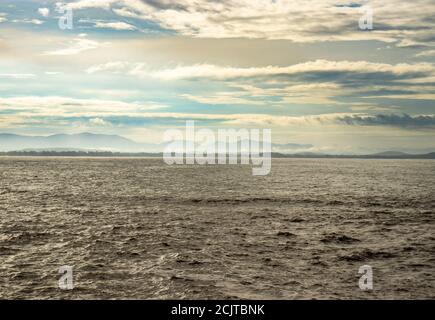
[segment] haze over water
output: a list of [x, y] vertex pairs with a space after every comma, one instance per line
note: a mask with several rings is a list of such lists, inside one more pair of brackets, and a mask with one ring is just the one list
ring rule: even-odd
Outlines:
[[[196, 298], [239, 299], [362, 298], [435, 298], [435, 250], [434, 219], [435, 161], [425, 160], [272, 159], [272, 172], [265, 177], [252, 176], [250, 166], [166, 166], [161, 159], [69, 158], [4, 158], [0, 163], [0, 298], [34, 299], [39, 298], [97, 298]], [[63, 291], [58, 288], [58, 268], [64, 265], [74, 266], [74, 291]], [[363, 265], [373, 266], [373, 290], [365, 292], [358, 288], [358, 268]]]

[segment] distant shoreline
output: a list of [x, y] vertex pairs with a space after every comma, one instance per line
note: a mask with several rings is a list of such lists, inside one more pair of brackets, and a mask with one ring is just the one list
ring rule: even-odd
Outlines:
[[[163, 153], [128, 153], [106, 152], [96, 152], [92, 151], [88, 152], [78, 151], [64, 151], [60, 152], [48, 151], [11, 151], [9, 152], [0, 152], [0, 157], [76, 157], [95, 157], [108, 158], [112, 157], [127, 158], [162, 158]], [[435, 152], [424, 154], [418, 154], [414, 155], [412, 154], [390, 155], [374, 154], [364, 155], [337, 155], [315, 154], [287, 154], [272, 152], [272, 158], [310, 158], [317, 159], [315, 158], [324, 159], [405, 159], [431, 159], [435, 160]]]

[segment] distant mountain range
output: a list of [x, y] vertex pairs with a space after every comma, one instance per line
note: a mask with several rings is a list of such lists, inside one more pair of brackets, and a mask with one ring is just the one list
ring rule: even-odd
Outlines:
[[[40, 155], [45, 156], [56, 155], [81, 156], [160, 156], [164, 149], [165, 143], [158, 144], [140, 143], [131, 140], [118, 135], [111, 135], [87, 133], [73, 134], [59, 134], [47, 136], [28, 136], [4, 133], [0, 133], [0, 154], [5, 155]], [[299, 144], [295, 143], [279, 144], [274, 143], [272, 146], [272, 156], [278, 158], [292, 157], [293, 158], [357, 158], [402, 159], [435, 159], [435, 152], [422, 154], [412, 154], [396, 151], [387, 151], [373, 154], [361, 155], [347, 155], [327, 154], [308, 152], [314, 146], [310, 144]]]
[[[111, 135], [87, 133], [73, 134], [59, 134], [47, 136], [27, 136], [21, 135], [0, 133], [0, 151], [6, 152], [9, 151], [97, 151], [123, 152], [135, 153], [146, 152], [163, 152], [165, 143], [156, 144], [140, 143], [136, 142], [118, 135]], [[289, 143], [285, 144], [272, 144], [272, 149], [277, 152], [295, 152], [313, 147], [311, 144], [304, 144]]]
[[129, 139], [116, 135], [110, 135], [86, 133], [74, 134], [58, 134], [47, 136], [27, 136], [0, 133], [0, 151], [41, 150], [45, 150], [50, 151], [63, 149], [63, 151], [71, 150], [82, 151], [101, 151], [124, 152], [160, 152], [161, 146], [154, 144], [137, 143]]

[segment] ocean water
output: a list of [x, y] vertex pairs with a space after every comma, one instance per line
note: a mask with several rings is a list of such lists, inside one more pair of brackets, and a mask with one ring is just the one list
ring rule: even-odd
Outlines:
[[[166, 166], [161, 159], [66, 158], [4, 158], [0, 159], [0, 299], [197, 299], [322, 299], [435, 298], [435, 161], [426, 160], [277, 159], [273, 159], [271, 175], [252, 177], [251, 166]], [[65, 265], [73, 266], [74, 290], [58, 289], [59, 268]], [[359, 267], [370, 265], [373, 271], [373, 290], [363, 291], [358, 287]]]

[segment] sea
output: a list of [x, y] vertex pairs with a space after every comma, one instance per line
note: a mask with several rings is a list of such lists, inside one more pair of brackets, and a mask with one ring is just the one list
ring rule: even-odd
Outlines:
[[265, 176], [253, 176], [250, 165], [168, 165], [158, 158], [0, 157], [0, 299], [332, 299], [435, 299], [435, 160], [303, 159], [272, 159], [271, 173]]

